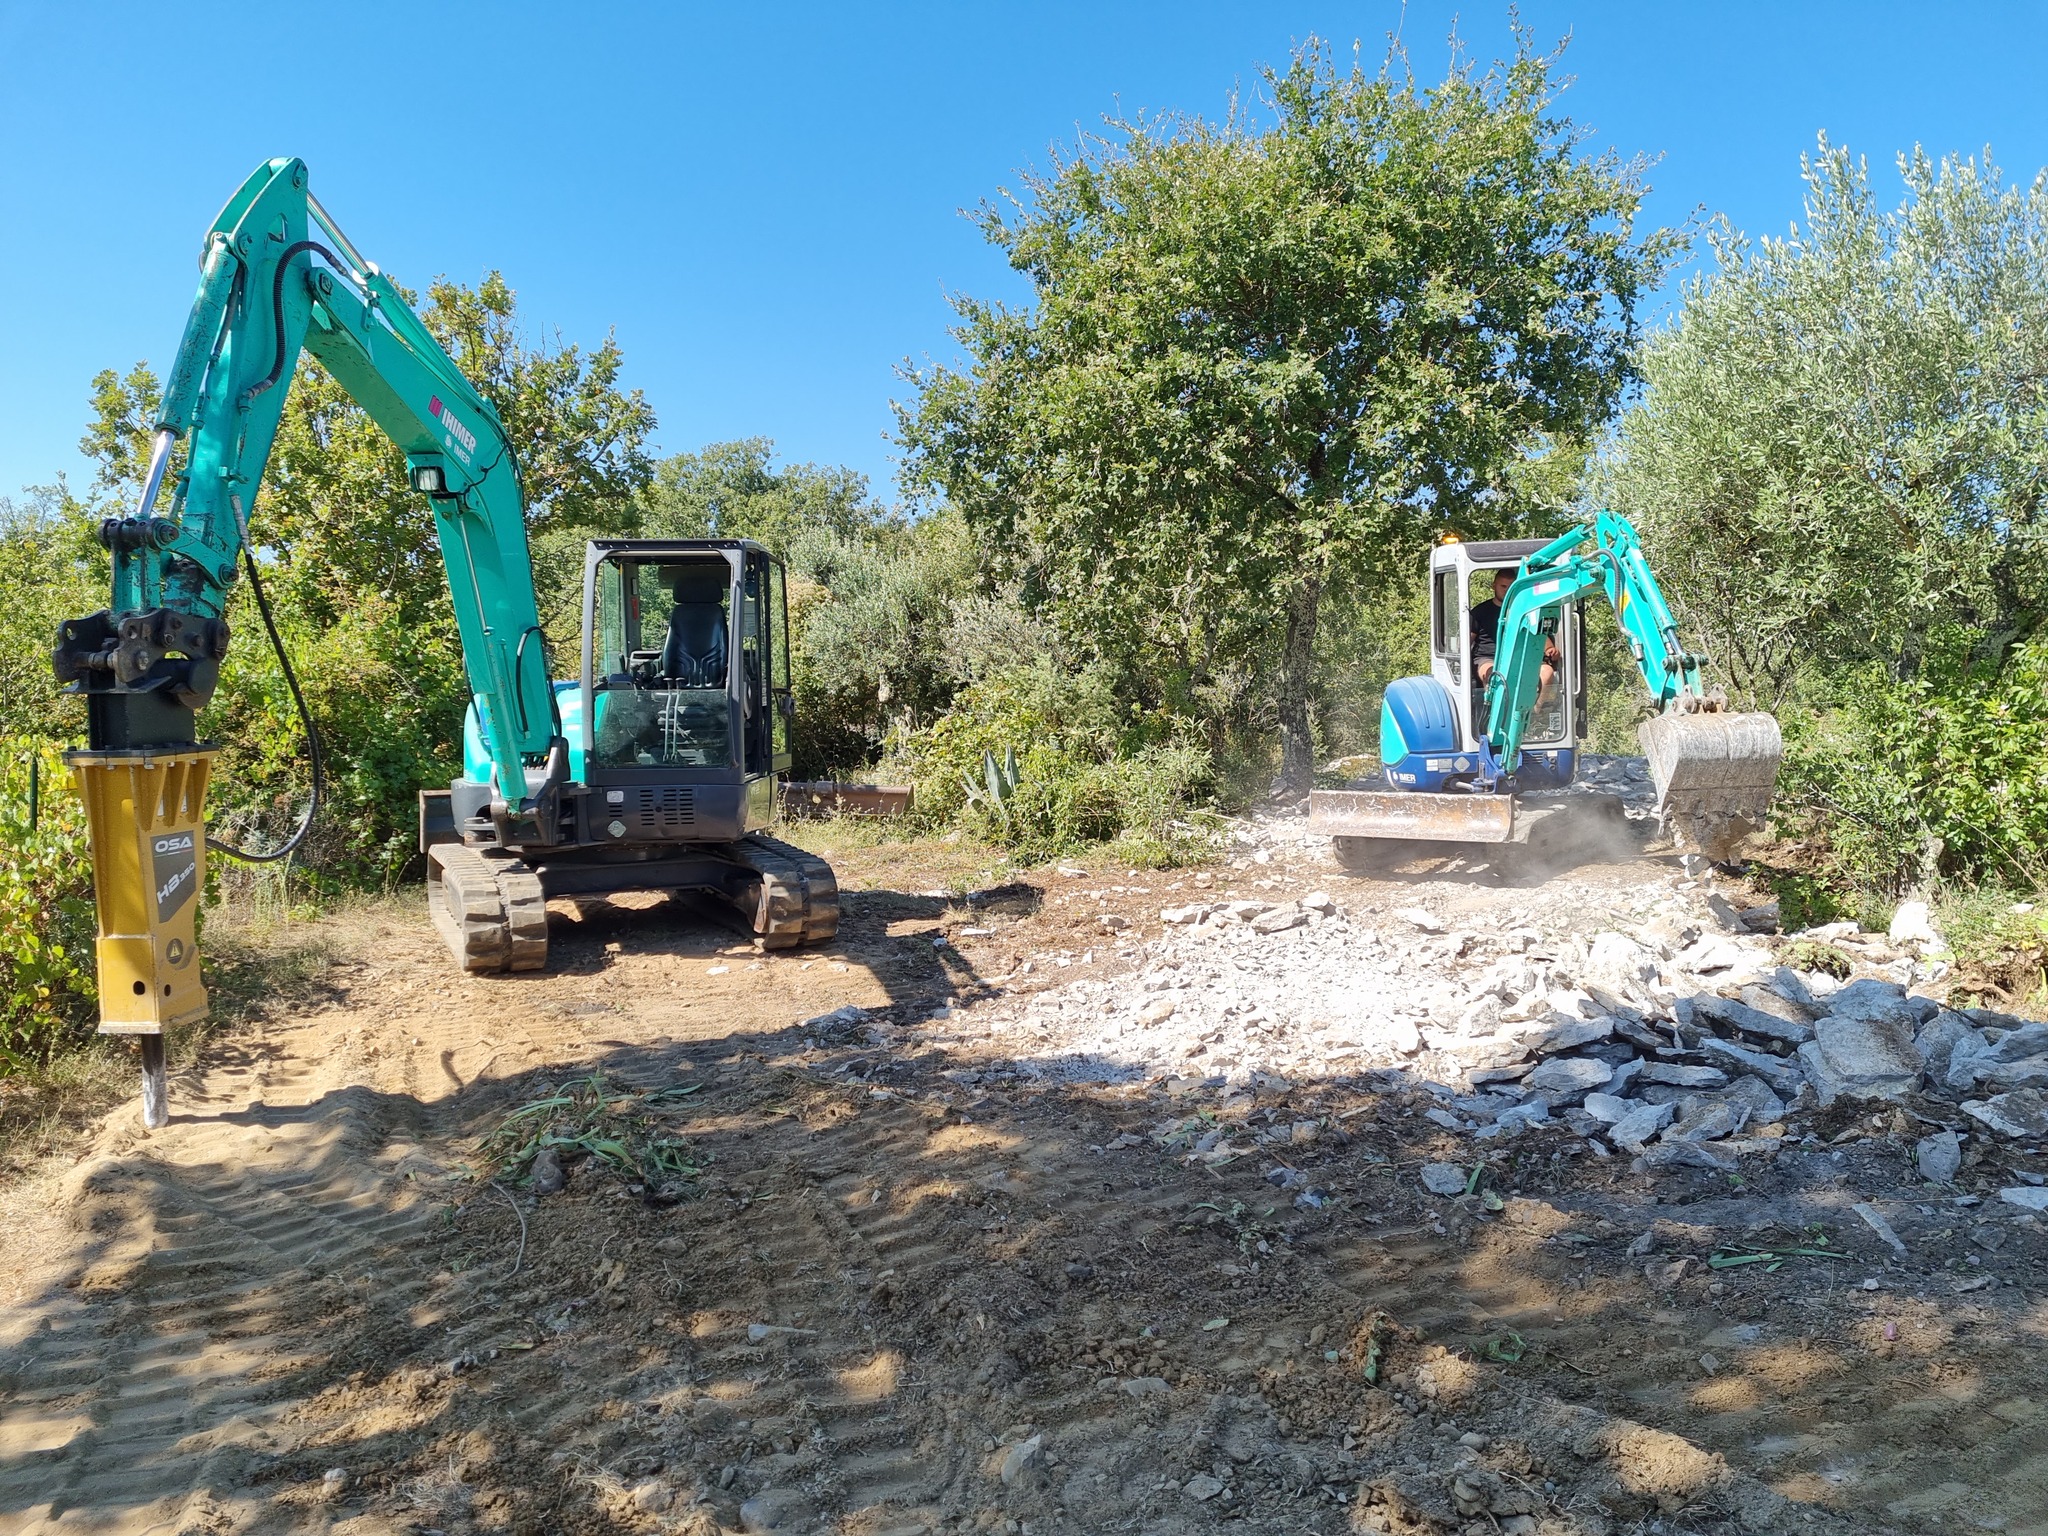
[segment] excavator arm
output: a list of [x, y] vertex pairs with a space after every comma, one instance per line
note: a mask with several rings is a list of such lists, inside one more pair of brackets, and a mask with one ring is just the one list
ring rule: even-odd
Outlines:
[[1576, 529], [1526, 557], [1505, 595], [1496, 642], [1496, 664], [1486, 689], [1487, 731], [1479, 746], [1483, 783], [1511, 788], [1525, 731], [1540, 694], [1549, 623], [1563, 607], [1598, 589], [1606, 594], [1657, 713], [1638, 727], [1663, 815], [1691, 844], [1726, 857], [1746, 828], [1762, 827], [1771, 803], [1784, 747], [1779, 727], [1770, 714], [1731, 712], [1721, 691], [1705, 689], [1700, 678], [1705, 657], [1687, 651], [1632, 525], [1618, 514], [1602, 510], [1590, 529]]
[[[58, 677], [89, 697], [92, 747], [112, 749], [193, 741], [190, 715], [211, 697], [228, 640], [224, 616], [240, 553], [252, 537], [257, 496], [298, 354], [309, 351], [405, 453], [411, 483], [431, 504], [472, 694], [480, 700], [505, 815], [543, 820], [551, 773], [530, 788], [526, 765], [561, 755], [532, 581], [517, 462], [498, 414], [448, 357], [393, 284], [360, 255], [310, 193], [303, 161], [275, 158], [253, 173], [218, 215], [204, 243], [201, 284], [168, 378], [143, 491], [132, 515], [105, 522], [100, 535], [113, 554], [113, 594], [108, 610], [64, 625], [55, 655]], [[189, 443], [163, 515], [155, 509], [180, 439]]]
[[1486, 686], [1487, 746], [1502, 775], [1511, 777], [1519, 763], [1521, 743], [1539, 695], [1550, 622], [1567, 605], [1596, 590], [1605, 591], [1640, 674], [1659, 713], [1679, 707], [1680, 698], [1698, 700], [1691, 708], [1704, 707], [1710, 699], [1699, 679], [1704, 657], [1687, 652], [1680, 642], [1675, 621], [1645, 557], [1633, 526], [1617, 514], [1601, 511], [1590, 529], [1575, 529], [1525, 558], [1502, 602], [1494, 671]]
[[112, 595], [107, 609], [62, 624], [52, 656], [58, 681], [87, 699], [88, 747], [69, 756], [89, 818], [99, 927], [97, 954], [102, 1031], [142, 1036], [145, 1122], [164, 1123], [163, 1030], [206, 1012], [194, 926], [207, 846], [203, 805], [215, 747], [198, 739], [194, 716], [213, 696], [230, 637], [225, 615], [240, 559], [256, 572], [257, 497], [299, 353], [309, 351], [404, 452], [410, 482], [431, 504], [470, 687], [486, 729], [495, 785], [490, 810], [506, 837], [541, 846], [558, 840], [557, 792], [570, 771], [536, 611], [518, 466], [502, 421], [425, 328], [397, 288], [357, 251], [311, 195], [303, 161], [274, 158], [252, 173], [214, 221], [201, 254], [201, 283], [166, 383], [144, 486], [132, 514], [105, 520], [99, 534], [112, 555]]

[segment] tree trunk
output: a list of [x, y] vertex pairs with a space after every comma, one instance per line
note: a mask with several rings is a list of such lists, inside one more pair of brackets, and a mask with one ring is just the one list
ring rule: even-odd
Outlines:
[[1315, 763], [1311, 702], [1314, 678], [1314, 647], [1323, 581], [1321, 571], [1312, 571], [1301, 579], [1288, 596], [1284, 649], [1279, 674], [1279, 712], [1282, 742], [1281, 788], [1295, 794], [1306, 793], [1311, 786]]

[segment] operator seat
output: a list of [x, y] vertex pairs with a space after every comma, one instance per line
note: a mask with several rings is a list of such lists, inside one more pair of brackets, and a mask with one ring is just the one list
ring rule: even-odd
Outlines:
[[727, 619], [728, 567], [721, 565], [678, 574], [673, 590], [674, 604], [660, 661], [660, 674], [687, 688], [725, 688], [727, 680]]

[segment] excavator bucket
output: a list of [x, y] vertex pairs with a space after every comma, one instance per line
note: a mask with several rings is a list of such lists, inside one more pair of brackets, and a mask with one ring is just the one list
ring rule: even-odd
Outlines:
[[1316, 790], [1309, 797], [1309, 831], [1335, 837], [1483, 844], [1508, 842], [1514, 833], [1514, 797], [1494, 794], [1398, 792], [1359, 790]]
[[1768, 714], [1708, 711], [1663, 714], [1641, 724], [1638, 733], [1658, 795], [1659, 814], [1682, 848], [1720, 862], [1732, 862], [1743, 839], [1763, 830], [1774, 796], [1777, 775], [1783, 755], [1782, 735], [1776, 719]]

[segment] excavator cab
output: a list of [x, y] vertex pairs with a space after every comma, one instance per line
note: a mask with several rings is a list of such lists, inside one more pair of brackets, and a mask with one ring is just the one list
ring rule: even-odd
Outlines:
[[626, 891], [674, 892], [743, 927], [770, 949], [825, 940], [837, 929], [836, 883], [824, 861], [765, 835], [775, 816], [778, 779], [791, 767], [792, 690], [785, 573], [771, 552], [749, 540], [593, 540], [586, 549], [579, 677], [552, 683], [555, 729], [567, 763], [548, 837], [523, 840], [500, 813], [486, 702], [473, 702], [464, 726], [464, 778], [420, 797], [431, 911], [459, 960], [470, 970], [538, 968], [545, 960], [545, 902], [552, 897], [600, 897]]
[[[1545, 546], [1541, 539], [1439, 544], [1431, 555], [1431, 678], [1450, 699], [1464, 701], [1449, 722], [1452, 735], [1430, 740], [1420, 728], [1407, 732], [1402, 744], [1418, 747], [1387, 760], [1388, 779], [1408, 789], [1442, 790], [1463, 788], [1476, 782], [1479, 741], [1487, 726], [1485, 673], [1494, 656], [1496, 636], [1486, 631], [1487, 605], [1495, 604], [1492, 620], [1497, 624], [1496, 575], [1515, 575], [1523, 558]], [[1532, 710], [1517, 783], [1528, 789], [1564, 788], [1574, 781], [1578, 741], [1587, 733], [1583, 615], [1576, 602], [1546, 616], [1547, 638], [1557, 652], [1551, 675]], [[1383, 728], [1383, 750], [1390, 744]]]

